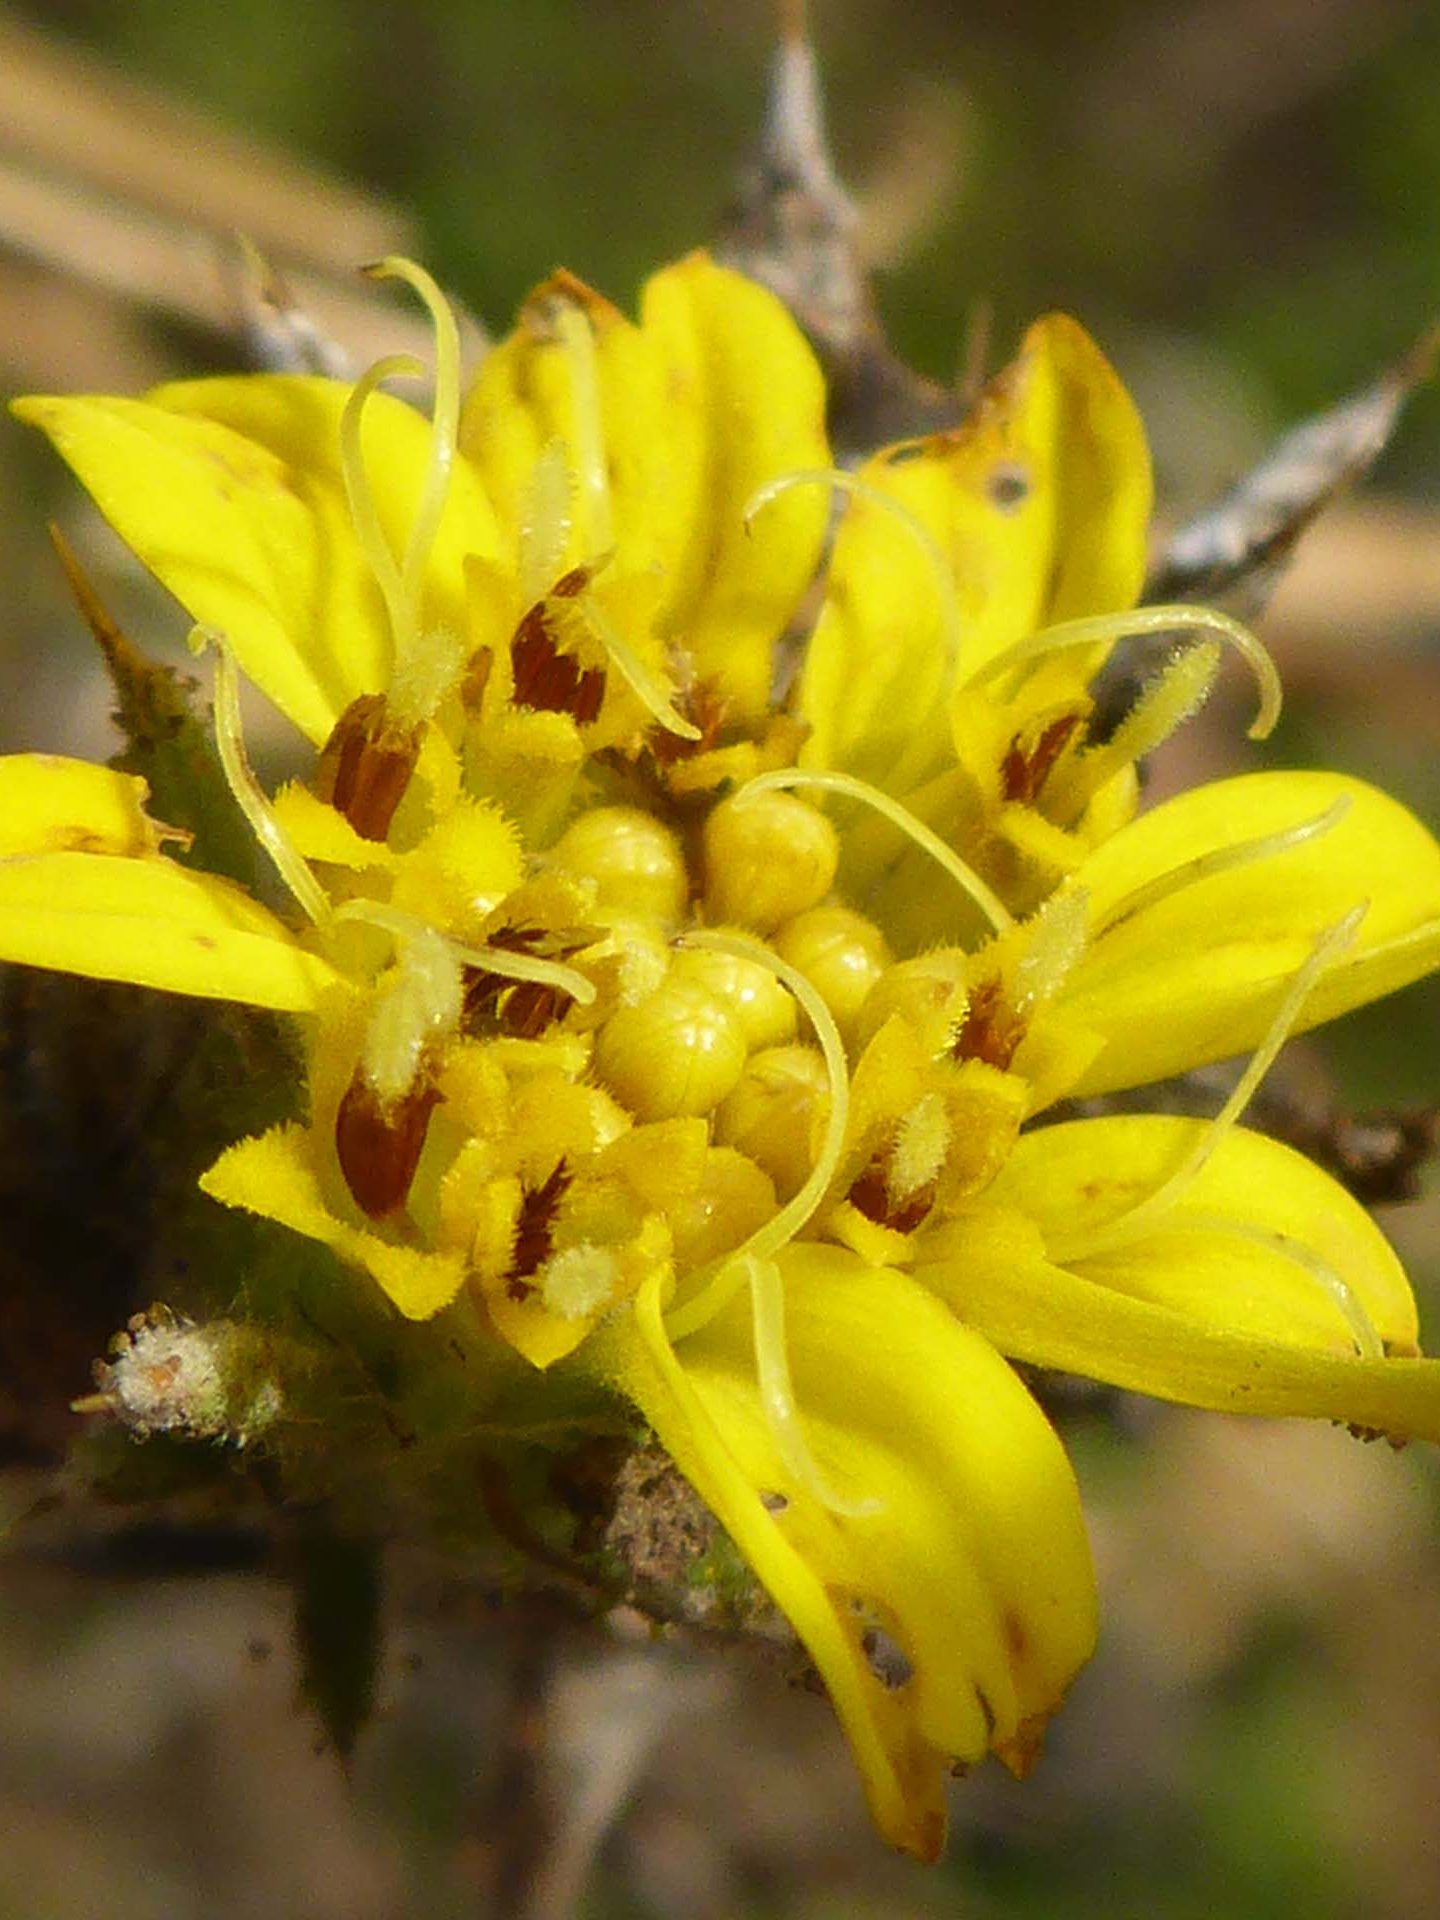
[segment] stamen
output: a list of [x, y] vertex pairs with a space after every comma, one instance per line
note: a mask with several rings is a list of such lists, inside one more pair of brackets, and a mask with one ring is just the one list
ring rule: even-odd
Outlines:
[[555, 299], [547, 317], [570, 361], [576, 456], [581, 487], [588, 507], [588, 544], [593, 553], [609, 553], [615, 543], [605, 448], [600, 383], [594, 335], [588, 315], [575, 301], [561, 297]]
[[410, 614], [401, 575], [379, 520], [365, 465], [361, 436], [361, 422], [366, 403], [383, 381], [393, 378], [423, 378], [424, 366], [414, 355], [386, 355], [366, 370], [352, 388], [342, 413], [339, 432], [341, 469], [357, 539], [384, 598], [396, 652], [412, 645]]
[[359, 694], [340, 715], [320, 752], [310, 786], [315, 796], [341, 813], [362, 838], [383, 845], [415, 770], [421, 749], [423, 731], [417, 726], [399, 726], [386, 695]]
[[588, 1319], [597, 1314], [615, 1298], [621, 1281], [621, 1264], [613, 1249], [584, 1241], [553, 1255], [537, 1272], [537, 1281], [544, 1305], [551, 1312], [564, 1319]]
[[744, 805], [747, 799], [758, 799], [764, 792], [805, 787], [836, 793], [870, 806], [931, 856], [986, 918], [995, 932], [1003, 932], [1014, 924], [1012, 916], [988, 884], [928, 827], [904, 806], [874, 786], [849, 775], [792, 768], [768, 772], [747, 782], [734, 796], [734, 805]]
[[918, 1194], [934, 1186], [944, 1168], [952, 1143], [952, 1127], [944, 1101], [938, 1093], [923, 1095], [901, 1118], [890, 1155], [886, 1176], [887, 1199], [897, 1213]]
[[409, 533], [400, 573], [401, 587], [414, 624], [418, 626], [423, 573], [442, 517], [457, 448], [461, 393], [461, 354], [459, 333], [451, 307], [433, 277], [423, 268], [401, 256], [389, 256], [363, 270], [372, 279], [400, 279], [421, 298], [434, 328], [435, 368], [430, 459], [423, 494]]
[[513, 950], [485, 945], [474, 946], [455, 942], [452, 947], [462, 964], [524, 983], [533, 983], [551, 988], [583, 1006], [590, 1006], [596, 998], [596, 987], [584, 974], [559, 962]]
[[470, 659], [466, 641], [457, 633], [445, 627], [431, 627], [421, 634], [417, 629], [413, 646], [397, 648], [387, 701], [388, 715], [394, 730], [416, 732], [434, 717], [442, 702], [458, 687]]
[[540, 1186], [526, 1188], [521, 1201], [510, 1265], [506, 1275], [507, 1286], [513, 1299], [527, 1298], [531, 1290], [526, 1284], [552, 1256], [556, 1217], [561, 1200], [574, 1181], [563, 1156]]
[[811, 1022], [824, 1057], [830, 1088], [829, 1110], [819, 1156], [802, 1186], [772, 1218], [730, 1255], [698, 1292], [666, 1318], [667, 1329], [675, 1339], [702, 1327], [726, 1306], [748, 1279], [746, 1262], [771, 1260], [807, 1223], [823, 1199], [838, 1166], [849, 1115], [849, 1074], [843, 1044], [832, 1013], [806, 976], [758, 942], [740, 935], [700, 930], [684, 934], [681, 944], [749, 960], [773, 973], [793, 995]]
[[532, 606], [522, 618], [511, 641], [512, 699], [516, 708], [568, 714], [579, 726], [596, 720], [603, 705], [607, 675], [604, 667], [583, 667], [575, 653], [559, 651], [554, 632], [561, 625], [554, 612], [560, 603], [552, 595]]
[[1179, 1167], [1146, 1197], [1101, 1228], [1048, 1250], [1049, 1257], [1060, 1264], [1117, 1249], [1143, 1237], [1182, 1201], [1240, 1117], [1285, 1042], [1319, 976], [1350, 946], [1369, 906], [1362, 902], [1322, 935], [1292, 981], [1279, 1006], [1268, 1031], [1221, 1110], [1209, 1124]]
[[743, 510], [743, 522], [748, 533], [757, 517], [776, 500], [797, 487], [819, 485], [834, 488], [890, 516], [900, 526], [918, 550], [934, 584], [941, 621], [945, 655], [945, 674], [939, 698], [946, 701], [955, 687], [964, 632], [951, 569], [938, 543], [916, 514], [901, 501], [853, 473], [840, 469], [806, 469], [779, 476], [755, 491]]
[[1062, 876], [1071, 874], [1079, 868], [1086, 856], [1086, 850], [1077, 834], [1056, 824], [1030, 805], [1010, 803], [1002, 807], [993, 824], [996, 835], [1037, 866], [1050, 868]]
[[362, 375], [347, 400], [340, 424], [341, 467], [356, 535], [384, 598], [395, 650], [391, 692], [398, 725], [410, 725], [430, 718], [441, 696], [458, 678], [464, 652], [451, 636], [427, 646], [422, 634], [424, 576], [444, 510], [457, 447], [460, 404], [460, 341], [454, 315], [436, 282], [423, 268], [395, 255], [363, 269], [373, 279], [400, 279], [419, 295], [433, 323], [435, 344], [434, 394], [428, 467], [423, 488], [398, 567], [382, 529], [364, 461], [361, 427], [365, 405], [380, 383], [388, 378], [423, 376], [424, 368], [412, 355], [385, 356]]
[[573, 525], [573, 482], [563, 442], [552, 438], [537, 457], [526, 485], [519, 526], [519, 577], [522, 602], [532, 608], [544, 600], [562, 571]]
[[215, 648], [214, 721], [217, 750], [225, 778], [253, 833], [272, 861], [300, 908], [317, 927], [326, 927], [333, 918], [330, 903], [311, 870], [276, 817], [272, 804], [258, 783], [246, 753], [240, 709], [238, 673], [228, 641], [219, 633], [197, 626], [188, 635], [190, 650], [198, 656], [208, 644]]
[[1090, 935], [1094, 943], [1121, 924], [1181, 890], [1220, 873], [1274, 857], [1331, 831], [1346, 817], [1352, 804], [1349, 795], [1341, 795], [1322, 813], [1291, 827], [1218, 848], [1153, 877], [1116, 902], [1100, 919]]
[[1028, 1022], [1007, 1000], [1003, 983], [997, 975], [978, 982], [971, 987], [962, 1017], [947, 1050], [951, 1059], [958, 1061], [977, 1059], [1002, 1071], [1008, 1070], [1028, 1029]]
[[1181, 649], [1143, 691], [1108, 741], [1078, 758], [1067, 770], [1070, 777], [1059, 782], [1062, 791], [1055, 798], [1061, 807], [1081, 789], [1081, 805], [1118, 773], [1144, 759], [1196, 713], [1211, 692], [1220, 667], [1221, 649], [1219, 642], [1209, 638]]
[[439, 1046], [457, 1031], [463, 1007], [463, 982], [460, 962], [447, 940], [435, 929], [418, 921], [408, 935], [397, 942], [396, 965], [374, 995], [361, 1054], [361, 1070], [383, 1109], [395, 1108], [418, 1090]]
[[345, 1182], [357, 1204], [371, 1219], [384, 1220], [400, 1212], [409, 1194], [426, 1142], [430, 1119], [441, 1098], [437, 1089], [423, 1078], [412, 1078], [388, 1100], [372, 1085], [365, 1067], [358, 1067], [337, 1109], [334, 1133], [335, 1150]]
[[1018, 801], [1032, 807], [1075, 737], [1083, 728], [1086, 716], [1083, 707], [1071, 706], [1046, 722], [1037, 733], [1030, 729], [1018, 730], [1001, 759], [999, 770], [1002, 802]]
[[659, 680], [616, 631], [590, 594], [581, 597], [577, 604], [579, 613], [604, 648], [609, 659], [626, 683], [662, 729], [684, 740], [701, 741], [701, 730], [678, 713]]
[[852, 1518], [872, 1516], [882, 1510], [882, 1503], [872, 1498], [854, 1499], [837, 1493], [817, 1464], [803, 1433], [789, 1368], [783, 1278], [774, 1260], [738, 1254], [731, 1259], [743, 1267], [743, 1279], [750, 1287], [756, 1369], [762, 1409], [779, 1455], [788, 1472], [827, 1510]]
[[1354, 1339], [1358, 1358], [1385, 1359], [1385, 1344], [1359, 1296], [1341, 1274], [1310, 1247], [1289, 1233], [1217, 1216], [1186, 1213], [1185, 1227], [1209, 1232], [1222, 1233], [1271, 1249], [1306, 1270], [1322, 1287], [1343, 1316]]
[[1283, 695], [1278, 671], [1269, 653], [1250, 630], [1220, 611], [1186, 604], [1148, 606], [1125, 612], [1086, 617], [1059, 623], [1023, 639], [982, 663], [962, 684], [976, 687], [1045, 656], [1061, 652], [1116, 642], [1155, 633], [1208, 632], [1229, 643], [1240, 653], [1254, 673], [1259, 690], [1259, 707], [1247, 735], [1256, 740], [1268, 738], [1280, 716]]
[[1015, 1011], [1024, 1018], [1054, 998], [1082, 954], [1085, 945], [1089, 900], [1085, 888], [1074, 887], [1053, 892], [1033, 917], [1031, 939], [1016, 963], [1014, 1001]]
[[[488, 945], [472, 945], [447, 939], [447, 946], [461, 964], [520, 982], [531, 982], [554, 988], [582, 1005], [592, 1004], [597, 994], [593, 983], [578, 971], [560, 963], [520, 951]], [[336, 908], [330, 917], [334, 923], [349, 922], [372, 925], [388, 933], [400, 941], [411, 941], [433, 931], [427, 922], [400, 909], [369, 899], [353, 899]]]

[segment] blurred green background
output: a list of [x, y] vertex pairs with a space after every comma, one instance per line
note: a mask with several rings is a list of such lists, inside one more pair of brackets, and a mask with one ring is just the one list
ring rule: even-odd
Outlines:
[[[929, 221], [883, 287], [896, 344], [931, 372], [948, 373], [974, 300], [992, 298], [1002, 339], [1045, 305], [1068, 306], [1115, 346], [1153, 333], [1203, 341], [1281, 417], [1320, 404], [1398, 351], [1438, 303], [1440, 252], [1433, 212], [1440, 143], [1434, 99], [1440, 64], [1440, 10], [1411, 0], [1105, 0], [983, 8], [914, 0], [820, 0], [814, 9], [842, 172], [857, 184], [897, 163], [943, 174]], [[529, 284], [560, 260], [622, 297], [652, 265], [708, 233], [753, 128], [773, 30], [767, 0], [408, 0], [310, 0], [304, 8], [269, 0], [186, 7], [169, 0], [48, 0], [17, 10], [247, 130], [373, 187], [418, 215], [428, 257], [493, 323], [502, 321]], [[1406, 471], [1433, 475], [1435, 462], [1411, 451]]]
[[[1097, 1534], [1108, 1631], [1036, 1781], [1021, 1789], [987, 1777], [960, 1790], [950, 1863], [933, 1877], [889, 1861], [867, 1833], [829, 1723], [814, 1704], [706, 1665], [671, 1676], [681, 1715], [648, 1763], [592, 1879], [595, 1916], [975, 1916], [1403, 1920], [1440, 1910], [1440, 1571], [1433, 1467], [1326, 1432], [1247, 1428], [1127, 1409], [1119, 1421], [1082, 1420], [1077, 1441]], [[1152, 423], [1163, 497], [1178, 512], [1208, 499], [1290, 421], [1369, 381], [1440, 313], [1440, 7], [1407, 0], [1134, 0], [963, 7], [932, 0], [818, 0], [812, 8], [839, 166], [871, 219], [882, 309], [897, 349], [932, 376], [951, 378], [976, 307], [991, 302], [997, 360], [1037, 310], [1073, 310], [1114, 356]], [[413, 223], [414, 245], [477, 313], [499, 328], [529, 285], [562, 262], [625, 302], [649, 267], [710, 235], [759, 124], [774, 16], [761, 0], [232, 0], [47, 0], [1, 15], [207, 116], [174, 137], [175, 195], [223, 128], [356, 184]], [[234, 1581], [61, 1601], [30, 1575], [3, 1591], [0, 1917], [463, 1914], [489, 1708], [503, 1654], [427, 1631], [346, 1791], [295, 1713], [285, 1660], [244, 1654], [284, 1639], [275, 1595]], [[1385, 781], [1432, 821], [1440, 817], [1440, 399], [1422, 390], [1361, 503], [1315, 531], [1269, 629], [1295, 699], [1270, 758], [1331, 763]], [[104, 706], [42, 540], [45, 515], [79, 510], [55, 463], [8, 423], [0, 440], [0, 555], [13, 600], [0, 658], [6, 737], [104, 751]], [[112, 292], [84, 293], [0, 235], [6, 380], [131, 387], [215, 363], [215, 337]], [[1339, 1028], [1329, 1053], [1357, 1102], [1433, 1101], [1440, 1078], [1440, 998], [1432, 984]], [[1248, 763], [1238, 691], [1180, 748], [1173, 779]], [[1389, 1224], [1440, 1312], [1440, 1203], [1430, 1198]], [[122, 572], [115, 586], [131, 619], [169, 620]], [[634, 1708], [580, 1688], [576, 1727]], [[0, 121], [0, 163], [26, 171], [29, 139]], [[92, 99], [76, 81], [69, 134], [83, 148]]]

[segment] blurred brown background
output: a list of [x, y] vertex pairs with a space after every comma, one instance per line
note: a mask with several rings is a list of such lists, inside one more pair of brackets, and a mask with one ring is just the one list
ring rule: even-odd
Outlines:
[[[827, 1713], [730, 1664], [574, 1647], [556, 1678], [549, 1721], [560, 1815], [551, 1908], [583, 1879], [593, 1916], [1130, 1916], [1411, 1920], [1440, 1908], [1440, 1559], [1434, 1462], [1315, 1430], [1233, 1425], [1126, 1405], [1075, 1423], [1105, 1591], [1107, 1638], [1029, 1786], [983, 1777], [957, 1792], [957, 1842], [938, 1876], [889, 1860], [870, 1837]], [[242, 228], [363, 361], [406, 323], [356, 292], [351, 266], [393, 246], [417, 250], [491, 327], [559, 261], [626, 301], [648, 268], [710, 234], [758, 123], [774, 18], [764, 0], [229, 0], [51, 0], [0, 11], [0, 372], [6, 387], [139, 390], [161, 377], [237, 364], [222, 259]], [[1291, 421], [1368, 382], [1440, 312], [1440, 8], [1414, 0], [1116, 0], [979, 8], [912, 0], [816, 0], [838, 163], [860, 195], [885, 314], [897, 347], [936, 378], [951, 378], [976, 309], [991, 305], [996, 359], [1034, 311], [1066, 306], [1100, 337], [1143, 404], [1171, 519], [1205, 502]], [[280, 1591], [236, 1574], [126, 1582], [19, 1563], [0, 1590], [0, 1920], [277, 1915], [419, 1920], [474, 1912], [491, 1845], [486, 1800], [508, 1644], [493, 1634], [406, 1620], [393, 1642], [379, 1717], [346, 1780], [297, 1707]], [[1440, 806], [1440, 399], [1422, 390], [1372, 481], [1311, 533], [1265, 625], [1292, 700], [1269, 760], [1336, 764], [1390, 785], [1434, 823]], [[57, 515], [137, 637], [174, 647], [181, 622], [106, 539], [36, 438], [0, 424], [0, 738], [103, 754], [107, 700], [42, 533]], [[1432, 983], [1337, 1028], [1323, 1056], [1355, 1104], [1433, 1101], [1440, 1083], [1440, 996]], [[1239, 677], [1171, 753], [1165, 779], [1251, 764]], [[1389, 1221], [1440, 1324], [1440, 1206], [1431, 1197]]]

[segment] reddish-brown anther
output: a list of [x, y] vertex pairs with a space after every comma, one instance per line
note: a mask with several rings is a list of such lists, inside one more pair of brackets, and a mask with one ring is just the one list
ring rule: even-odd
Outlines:
[[934, 1200], [934, 1183], [924, 1184], [899, 1205], [893, 1204], [889, 1191], [887, 1176], [888, 1152], [875, 1156], [849, 1189], [848, 1198], [860, 1213], [875, 1224], [903, 1233], [913, 1232], [930, 1213]]
[[383, 843], [418, 759], [421, 729], [396, 727], [389, 720], [384, 695], [359, 695], [338, 719], [319, 756], [314, 791], [341, 812], [362, 838]]
[[407, 1199], [424, 1144], [431, 1113], [442, 1097], [437, 1089], [424, 1078], [395, 1104], [385, 1107], [358, 1067], [337, 1111], [335, 1131], [336, 1151], [345, 1180], [356, 1202], [371, 1219], [381, 1220], [397, 1212]]
[[1078, 711], [1058, 716], [1043, 728], [1031, 746], [1023, 748], [1019, 733], [1013, 738], [1001, 762], [1001, 785], [1004, 799], [1029, 805], [1035, 802], [1056, 762], [1082, 722], [1082, 716]]
[[521, 1203], [513, 1255], [507, 1279], [508, 1290], [513, 1298], [524, 1299], [532, 1290], [528, 1282], [552, 1252], [554, 1218], [560, 1202], [573, 1178], [562, 1158], [542, 1185], [526, 1192]]
[[[463, 1030], [471, 1036], [497, 1030], [516, 1038], [536, 1038], [571, 1006], [571, 996], [551, 983], [515, 980], [504, 974], [467, 965], [464, 971]], [[538, 927], [503, 928], [489, 937], [491, 947], [526, 954], [543, 948], [545, 957], [563, 959], [586, 943], [557, 944], [553, 935]]]
[[1027, 1030], [1025, 1021], [1007, 1003], [1000, 979], [992, 978], [981, 983], [971, 990], [966, 1013], [951, 1047], [952, 1056], [957, 1060], [978, 1059], [1002, 1070], [1009, 1068], [1017, 1049]]
[[566, 712], [582, 725], [594, 721], [600, 712], [607, 684], [604, 667], [583, 668], [572, 654], [560, 651], [554, 640], [548, 602], [576, 598], [589, 584], [594, 570], [582, 566], [570, 570], [557, 581], [547, 596], [524, 614], [511, 641], [515, 705], [539, 711]]
[[699, 730], [700, 738], [692, 740], [658, 726], [650, 729], [646, 743], [655, 760], [663, 767], [713, 749], [718, 742], [728, 706], [728, 702], [718, 681], [707, 677], [682, 693], [676, 703], [678, 711]]

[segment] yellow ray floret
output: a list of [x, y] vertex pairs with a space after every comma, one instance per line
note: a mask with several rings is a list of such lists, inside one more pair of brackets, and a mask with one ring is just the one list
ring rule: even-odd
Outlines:
[[[1300, 1032], [1428, 974], [1440, 960], [1440, 845], [1406, 809], [1366, 783], [1327, 773], [1269, 772], [1195, 788], [1144, 815], [1093, 852], [1074, 877], [1089, 895], [1092, 936], [1062, 991], [1065, 1011], [1081, 1025], [1108, 1036], [1108, 1044], [1078, 1084], [1081, 1095], [1145, 1083], [1258, 1045], [1290, 981], [1323, 930], [1361, 905], [1366, 909], [1349, 950], [1317, 980], [1298, 1017]], [[1249, 848], [1257, 857], [1226, 863], [1226, 848]], [[1156, 883], [1172, 872], [1180, 883], [1171, 891]]]
[[901, 1274], [866, 1267], [841, 1249], [793, 1245], [782, 1257], [793, 1377], [809, 1443], [822, 1468], [855, 1502], [846, 1515], [831, 1511], [788, 1468], [761, 1403], [750, 1345], [750, 1319], [739, 1302], [671, 1350], [654, 1296], [642, 1293], [635, 1314], [597, 1335], [596, 1361], [637, 1404], [787, 1612], [825, 1680], [855, 1752], [877, 1823], [894, 1844], [933, 1860], [944, 1840], [944, 1775], [994, 1748], [1020, 1766], [1094, 1640], [1093, 1577], [1072, 1475], [1050, 1426], [992, 1350]]

